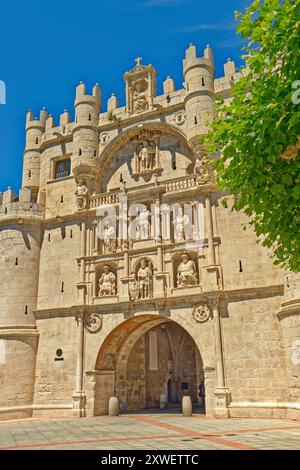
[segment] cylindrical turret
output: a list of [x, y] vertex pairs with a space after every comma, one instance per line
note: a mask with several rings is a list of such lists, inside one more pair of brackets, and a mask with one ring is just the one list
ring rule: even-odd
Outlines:
[[186, 56], [183, 62], [183, 68], [186, 92], [185, 100], [187, 135], [188, 143], [196, 153], [200, 146], [200, 139], [208, 133], [208, 124], [213, 120], [214, 94], [214, 63], [213, 52], [210, 46], [206, 47], [203, 58], [197, 58], [196, 53], [196, 48], [191, 43], [186, 52]]
[[45, 125], [48, 113], [45, 109], [41, 110], [39, 119], [34, 119], [32, 111], [28, 111], [26, 119], [26, 144], [24, 153], [23, 174], [22, 187], [31, 189], [33, 197], [38, 193], [40, 182], [40, 146], [43, 134], [45, 130]]
[[75, 112], [75, 119], [76, 125], [74, 129], [73, 140], [73, 151], [72, 166], [73, 172], [76, 178], [82, 178], [87, 182], [95, 179], [98, 173], [99, 162], [98, 158], [98, 149], [99, 145], [98, 138], [98, 132], [97, 128], [99, 119], [99, 114], [101, 111], [101, 92], [97, 83], [94, 87], [92, 96], [86, 94], [86, 84], [80, 83], [76, 89]]
[[37, 305], [37, 298], [40, 243], [40, 227], [38, 223], [33, 223], [10, 221], [5, 227], [0, 219], [0, 271], [1, 285], [0, 308], [0, 347], [1, 351], [0, 358], [0, 383], [5, 383], [0, 396], [0, 418], [17, 418], [31, 416], [33, 399], [35, 372], [35, 365], [38, 335], [35, 324], [35, 317], [33, 313]]

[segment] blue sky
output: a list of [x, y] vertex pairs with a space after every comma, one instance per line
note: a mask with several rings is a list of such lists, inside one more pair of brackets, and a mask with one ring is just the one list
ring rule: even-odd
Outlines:
[[0, 30], [0, 80], [5, 81], [7, 89], [6, 104], [0, 106], [0, 191], [11, 185], [16, 192], [21, 185], [22, 159], [25, 138], [24, 127], [26, 111], [30, 108], [37, 114], [43, 105], [57, 119], [66, 107], [73, 114], [75, 87], [81, 80], [85, 82], [89, 91], [94, 83], [99, 82], [103, 95], [103, 107], [105, 111], [107, 98], [114, 92], [119, 98], [120, 106], [125, 103], [123, 73], [133, 67], [135, 57], [140, 56], [144, 58], [144, 63], [152, 63], [158, 72], [158, 93], [162, 88], [162, 81], [170, 74], [175, 80], [177, 89], [182, 86], [182, 60], [185, 49], [190, 42], [197, 44], [199, 55], [208, 42], [214, 49], [216, 61], [216, 76], [222, 76], [224, 63], [230, 56], [241, 66], [240, 52], [241, 42], [235, 31], [234, 11], [243, 9], [250, 4], [251, 0], [111, 0], [53, 0], [49, 1], [27, 0], [23, 2], [13, 0], [1, 3], [0, 10], [1, 23]]

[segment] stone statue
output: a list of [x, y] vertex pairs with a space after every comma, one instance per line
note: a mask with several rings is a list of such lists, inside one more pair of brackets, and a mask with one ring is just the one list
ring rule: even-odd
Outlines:
[[87, 206], [88, 199], [89, 193], [88, 189], [85, 185], [83, 180], [79, 180], [75, 193], [78, 209], [85, 209]]
[[105, 223], [103, 231], [103, 248], [104, 254], [114, 253], [116, 250], [115, 229], [110, 223], [108, 220]]
[[203, 184], [209, 181], [209, 173], [207, 169], [207, 160], [204, 156], [201, 160], [198, 157], [196, 160], [195, 164], [194, 171], [197, 177], [197, 180], [198, 182]]
[[144, 240], [150, 238], [150, 224], [148, 219], [149, 219], [150, 212], [148, 211], [146, 207], [144, 207], [137, 217], [136, 238], [138, 240]]
[[185, 231], [189, 224], [190, 223], [190, 219], [188, 215], [184, 213], [183, 209], [179, 208], [178, 214], [175, 219], [174, 224], [174, 230], [175, 240], [184, 240], [186, 237]]
[[99, 280], [99, 296], [111, 296], [116, 294], [116, 275], [111, 271], [110, 270], [108, 265], [104, 266], [104, 271], [102, 275]]
[[181, 257], [181, 262], [178, 267], [177, 270], [177, 287], [183, 287], [192, 286], [197, 284], [197, 274], [195, 262], [192, 260], [190, 260], [187, 254], [183, 254]]
[[157, 165], [156, 158], [156, 145], [154, 141], [149, 141], [143, 140], [137, 147], [135, 153], [135, 167], [138, 174], [146, 172], [153, 169]]
[[135, 88], [135, 90], [133, 93], [133, 111], [138, 114], [147, 110], [148, 109], [148, 105], [146, 95], [144, 91], [141, 83], [138, 83]]
[[139, 269], [137, 275], [137, 279], [139, 287], [139, 298], [143, 299], [152, 297], [152, 271], [149, 267], [147, 262], [146, 259], [142, 259], [140, 268]]

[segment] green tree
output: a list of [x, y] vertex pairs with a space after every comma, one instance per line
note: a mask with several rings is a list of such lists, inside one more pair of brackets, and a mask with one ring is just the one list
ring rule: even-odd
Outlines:
[[249, 74], [241, 79], [233, 88], [233, 99], [231, 103], [216, 102], [216, 119], [206, 141], [209, 151], [219, 151], [221, 156], [215, 163], [218, 184], [234, 196], [234, 210], [243, 210], [248, 215], [257, 235], [261, 239], [264, 246], [271, 248], [274, 254], [274, 262], [291, 271], [300, 271], [300, 70], [300, 0], [256, 0], [242, 13], [235, 13], [238, 23], [237, 32], [248, 41], [244, 56]]

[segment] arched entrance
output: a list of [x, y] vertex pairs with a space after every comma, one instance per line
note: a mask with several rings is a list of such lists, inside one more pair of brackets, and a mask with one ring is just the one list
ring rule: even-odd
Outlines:
[[119, 396], [122, 412], [159, 408], [161, 395], [165, 395], [169, 407], [179, 405], [184, 395], [190, 395], [194, 404], [200, 405], [199, 391], [200, 385], [204, 383], [203, 363], [198, 349], [193, 339], [185, 329], [174, 321], [159, 316], [149, 315], [140, 315], [124, 322], [112, 331], [105, 340], [99, 352], [96, 364], [95, 415], [104, 414], [107, 410], [108, 401], [110, 396]]

